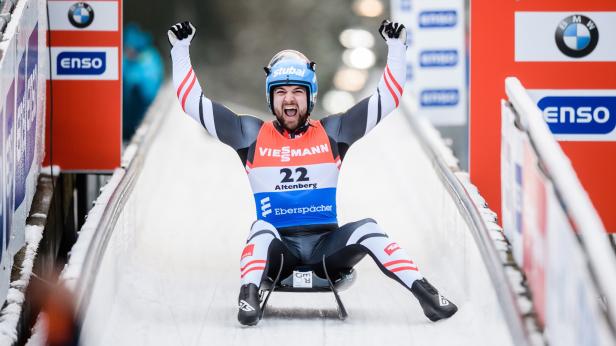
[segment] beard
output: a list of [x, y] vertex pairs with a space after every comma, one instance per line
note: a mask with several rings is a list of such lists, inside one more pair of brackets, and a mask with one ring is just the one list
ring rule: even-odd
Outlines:
[[276, 110], [276, 118], [282, 127], [286, 130], [290, 132], [294, 131], [301, 126], [305, 124], [309, 116], [305, 109], [296, 109], [295, 112], [289, 111], [285, 111], [282, 107]]

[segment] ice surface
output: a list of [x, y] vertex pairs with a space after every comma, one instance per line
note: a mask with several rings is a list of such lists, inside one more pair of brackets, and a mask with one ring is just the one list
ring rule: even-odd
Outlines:
[[426, 345], [507, 345], [511, 343], [492, 288], [470, 233], [462, 231], [449, 236], [447, 232], [466, 227], [463, 222], [442, 213], [440, 207], [456, 210], [447, 193], [433, 187], [440, 184], [429, 161], [414, 138], [402, 114], [393, 114], [367, 136], [350, 149], [342, 168], [338, 193], [340, 224], [366, 217], [375, 218], [395, 241], [407, 249], [426, 277], [461, 309], [449, 320], [432, 323], [426, 318], [411, 293], [381, 273], [368, 256], [357, 266], [358, 277], [353, 287], [341, 294], [350, 316], [345, 322], [337, 319], [334, 297], [330, 294], [273, 293], [265, 318], [255, 327], [244, 328], [236, 320], [239, 283], [239, 258], [250, 226], [254, 218], [254, 203], [244, 170], [234, 151], [210, 137], [177, 106], [166, 120], [151, 150], [138, 184], [133, 220], [121, 223], [113, 234], [101, 268], [84, 327], [83, 339], [86, 345]]

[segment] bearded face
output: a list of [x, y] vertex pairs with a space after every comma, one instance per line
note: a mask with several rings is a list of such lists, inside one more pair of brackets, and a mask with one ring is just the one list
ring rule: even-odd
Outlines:
[[307, 112], [307, 91], [305, 87], [292, 85], [290, 86], [283, 86], [275, 87], [273, 91], [273, 107], [278, 121], [282, 126], [285, 129], [290, 132], [293, 131], [305, 123], [309, 115]]

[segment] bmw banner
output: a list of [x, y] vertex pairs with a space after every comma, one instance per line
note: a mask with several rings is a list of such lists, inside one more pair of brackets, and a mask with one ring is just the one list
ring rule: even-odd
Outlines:
[[417, 99], [420, 114], [429, 118], [432, 123], [438, 126], [454, 126], [465, 125], [467, 121], [467, 93], [466, 70], [465, 25], [465, 9], [463, 0], [444, 0], [436, 2], [428, 0], [391, 0], [392, 18], [403, 23], [407, 29], [408, 60], [407, 65], [407, 90]]
[[574, 62], [597, 61], [616, 61], [616, 12], [587, 12], [583, 11], [571, 12], [527, 12], [521, 11], [515, 13], [515, 61], [563, 61]]
[[506, 98], [503, 86], [506, 78], [512, 76], [518, 78], [541, 111], [546, 124], [571, 162], [584, 188], [588, 193], [608, 232], [616, 233], [616, 214], [613, 207], [616, 202], [616, 181], [613, 177], [616, 164], [612, 158], [616, 156], [616, 0], [563, 1], [547, 0], [528, 1], [476, 1], [472, 3], [470, 18], [471, 37], [469, 131], [470, 156], [469, 169], [471, 178], [482, 192], [489, 204], [496, 210], [501, 210], [501, 193], [498, 164], [502, 158], [499, 149], [500, 138], [496, 135], [500, 128], [499, 101]]
[[51, 63], [52, 71], [48, 83], [53, 85], [53, 111], [53, 118], [55, 123], [63, 125], [53, 127], [53, 133], [48, 133], [47, 137], [53, 141], [53, 155], [47, 154], [47, 158], [54, 157], [53, 165], [58, 165], [66, 172], [109, 172], [120, 165], [121, 149], [122, 113], [121, 99], [122, 77], [121, 65], [122, 57], [122, 0], [69, 1], [61, 0], [49, 0]]

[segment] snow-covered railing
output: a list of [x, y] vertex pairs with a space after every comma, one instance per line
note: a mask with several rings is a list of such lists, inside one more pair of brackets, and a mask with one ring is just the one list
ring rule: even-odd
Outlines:
[[45, 82], [48, 69], [48, 64], [45, 35], [47, 25], [44, 19], [44, 0], [8, 0], [0, 2], [0, 27], [3, 20], [8, 21], [0, 42], [0, 123], [3, 129], [0, 138], [0, 172], [3, 176], [3, 182], [0, 186], [0, 207], [4, 209], [0, 214], [0, 246], [0, 303], [4, 302], [8, 289], [15, 256], [26, 243], [26, 219], [31, 207], [45, 150], [44, 136], [45, 122]]
[[501, 163], [503, 210], [503, 226], [506, 234], [513, 246], [515, 261], [524, 269], [533, 298], [533, 304], [540, 321], [544, 325], [548, 342], [552, 344], [613, 344], [616, 336], [616, 257], [610, 246], [610, 242], [603, 225], [589, 197], [580, 183], [570, 162], [554, 138], [543, 118], [543, 114], [533, 101], [517, 78], [510, 77], [504, 82], [509, 101], [502, 101], [502, 130]]
[[[442, 183], [457, 206], [457, 217], [462, 218], [471, 232], [489, 276], [513, 341], [515, 345], [533, 345], [542, 343], [541, 337], [526, 316], [530, 305], [529, 301], [524, 303], [521, 293], [525, 289], [519, 285], [522, 281], [521, 273], [509, 264], [509, 258], [508, 245], [496, 220], [496, 214], [490, 210], [476, 188], [471, 183], [467, 173], [460, 171], [457, 160], [450, 149], [445, 144], [437, 130], [431, 125], [427, 119], [417, 115], [416, 101], [408, 94], [404, 94], [402, 106], [413, 131], [433, 164], [434, 168]], [[456, 217], [453, 215], [445, 215], [441, 217]]]

